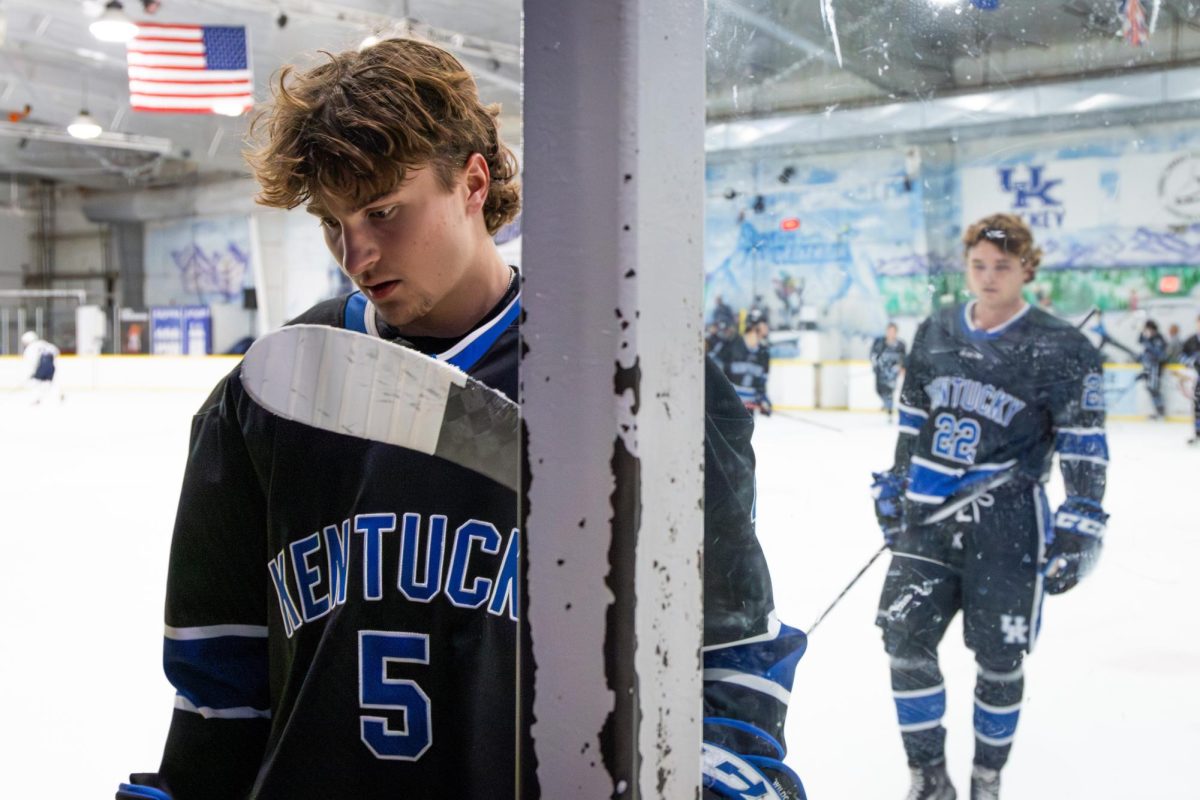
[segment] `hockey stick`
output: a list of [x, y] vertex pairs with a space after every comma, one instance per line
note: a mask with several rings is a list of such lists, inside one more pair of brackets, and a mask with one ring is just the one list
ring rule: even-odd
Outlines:
[[398, 446], [437, 456], [489, 477], [514, 491], [519, 488], [519, 408], [511, 400], [450, 365], [400, 345], [352, 331], [316, 325], [292, 325], [266, 335], [252, 345], [241, 364], [241, 381], [252, 399], [272, 414], [323, 430]]
[[806, 631], [807, 635], [811, 637], [812, 633], [823, 620], [861, 578], [885, 550], [889, 546], [885, 543], [879, 547], [866, 563], [826, 609], [818, 617]]
[[806, 418], [784, 411], [774, 410], [771, 414], [795, 421], [842, 434], [845, 434], [844, 430], [834, 426], [810, 420]]

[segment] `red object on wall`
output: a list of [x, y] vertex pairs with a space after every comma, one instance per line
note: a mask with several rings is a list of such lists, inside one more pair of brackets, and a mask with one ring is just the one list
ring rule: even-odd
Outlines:
[[1160, 278], [1158, 289], [1161, 294], [1173, 294], [1178, 292], [1181, 287], [1181, 281], [1178, 275], [1165, 275]]
[[781, 221], [780, 226], [782, 230], [787, 231], [799, 230], [801, 224], [799, 218], [788, 218]]

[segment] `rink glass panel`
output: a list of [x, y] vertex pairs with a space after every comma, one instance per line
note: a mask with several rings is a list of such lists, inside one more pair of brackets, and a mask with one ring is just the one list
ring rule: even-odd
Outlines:
[[[892, 321], [910, 349], [918, 323], [941, 307], [966, 301], [961, 235], [968, 224], [985, 215], [1004, 211], [1025, 219], [1044, 255], [1025, 300], [1078, 325], [1096, 346], [1106, 333], [1104, 388], [1113, 458], [1105, 504], [1113, 516], [1098, 570], [1069, 594], [1047, 599], [1039, 651], [1028, 657], [1024, 709], [1005, 779], [1005, 794], [1049, 794], [1048, 783], [1104, 797], [1138, 786], [1134, 768], [1108, 743], [1144, 729], [1154, 752], [1171, 749], [1175, 736], [1155, 732], [1155, 719], [1172, 731], [1183, 730], [1183, 715], [1149, 710], [1120, 679], [1064, 706], [1046, 702], [1047, 694], [1074, 694], [1071, 683], [1123, 648], [1111, 639], [1109, 601], [1119, 595], [1149, 510], [1131, 502], [1137, 459], [1166, 447], [1158, 474], [1166, 497], [1181, 491], [1197, 464], [1175, 471], [1191, 429], [1194, 371], [1171, 365], [1162, 376], [1167, 420], [1146, 432], [1152, 404], [1134, 357], [1146, 320], [1193, 335], [1200, 304], [1200, 106], [1193, 100], [1200, 6], [1173, 2], [1044, 4], [1026, 0], [917, 0], [905, 3], [829, 0], [804, 5], [716, 0], [708, 5], [705, 262], [705, 333], [715, 336], [729, 315], [739, 336], [758, 310], [769, 318], [771, 416], [757, 416], [759, 535], [768, 554], [782, 621], [805, 628], [825, 609], [881, 544], [868, 491], [872, 472], [890, 467], [898, 429], [886, 419], [868, 358], [872, 343]], [[888, 664], [873, 617], [888, 559], [886, 553], [823, 623], [798, 671], [788, 725], [789, 757], [815, 796], [901, 795], [907, 780], [888, 680]], [[974, 668], [957, 619], [940, 647], [950, 700], [945, 719], [951, 775], [964, 794], [972, 748], [971, 700]], [[1200, 667], [1196, 649], [1177, 654], [1173, 634], [1152, 640], [1166, 663]], [[1183, 531], [1188, 513], [1173, 504], [1153, 511], [1168, 531]], [[877, 728], [868, 748], [830, 760], [828, 751]], [[1052, 738], [1065, 706], [1078, 737]], [[1049, 490], [1052, 510], [1064, 499], [1056, 458]], [[1162, 777], [1163, 796], [1184, 796], [1182, 780]], [[852, 777], [867, 763], [881, 767], [878, 779]], [[1131, 452], [1127, 443], [1141, 432], [1154, 437]], [[1150, 591], [1165, 591], [1169, 579], [1149, 576]]]

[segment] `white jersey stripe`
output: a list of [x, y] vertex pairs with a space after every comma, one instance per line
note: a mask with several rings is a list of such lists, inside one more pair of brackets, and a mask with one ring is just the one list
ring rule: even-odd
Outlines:
[[198, 714], [206, 719], [214, 718], [219, 719], [241, 719], [262, 718], [267, 719], [271, 718], [271, 711], [267, 709], [255, 709], [251, 707], [239, 707], [224, 709], [216, 709], [205, 706], [197, 707], [183, 695], [176, 695], [174, 706], [177, 709]]
[[790, 702], [790, 692], [771, 680], [754, 675], [727, 669], [704, 669], [702, 678], [707, 681], [715, 681], [737, 685], [771, 696], [786, 705]]
[[945, 684], [941, 683], [933, 687], [911, 690], [893, 690], [893, 696], [897, 699], [916, 699], [926, 697], [934, 696], [945, 691]]
[[267, 626], [228, 624], [221, 625], [188, 627], [177, 627], [165, 626], [165, 637], [177, 641], [187, 641], [229, 636], [235, 636], [255, 638], [265, 638], [269, 635]]

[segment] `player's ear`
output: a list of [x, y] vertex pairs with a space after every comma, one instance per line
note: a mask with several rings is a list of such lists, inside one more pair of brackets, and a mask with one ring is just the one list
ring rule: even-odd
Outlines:
[[467, 213], [473, 213], [481, 211], [487, 199], [490, 187], [490, 171], [485, 158], [480, 153], [473, 153], [468, 159], [462, 173], [467, 190]]

